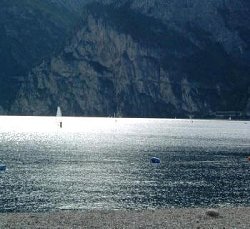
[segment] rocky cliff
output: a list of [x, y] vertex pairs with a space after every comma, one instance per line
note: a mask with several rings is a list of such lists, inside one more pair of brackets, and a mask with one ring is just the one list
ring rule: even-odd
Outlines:
[[250, 52], [249, 48], [250, 22], [249, 10], [250, 4], [244, 0], [235, 1], [225, 0], [174, 0], [164, 1], [160, 0], [148, 1], [101, 1], [87, 5], [84, 9], [81, 20], [77, 28], [60, 53], [44, 60], [41, 64], [33, 68], [22, 83], [17, 96], [11, 106], [10, 113], [19, 114], [53, 115], [57, 105], [61, 106], [65, 115], [85, 115], [110, 116], [114, 114], [131, 117], [185, 117], [192, 115], [199, 117], [211, 117], [217, 111], [238, 111], [245, 114], [249, 113], [250, 103]]
[[52, 3], [48, 0], [1, 0], [0, 3], [0, 84], [0, 110], [8, 112], [12, 104], [15, 99], [21, 83], [26, 80], [26, 77], [33, 67], [40, 64], [45, 59], [49, 59], [49, 58], [62, 50], [65, 41], [70, 34], [75, 23], [78, 19], [78, 15], [74, 13], [74, 14], [68, 9]]

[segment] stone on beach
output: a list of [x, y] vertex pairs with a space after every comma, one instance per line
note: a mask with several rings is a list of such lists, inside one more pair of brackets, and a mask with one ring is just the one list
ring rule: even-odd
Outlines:
[[206, 210], [206, 214], [205, 212], [206, 215], [214, 218], [219, 217], [219, 214], [218, 210], [214, 209], [210, 209]]

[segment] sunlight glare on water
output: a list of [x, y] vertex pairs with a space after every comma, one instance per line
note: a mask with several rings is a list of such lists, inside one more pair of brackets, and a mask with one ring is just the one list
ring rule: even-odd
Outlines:
[[[110, 128], [110, 124], [113, 123], [113, 119], [94, 118], [60, 117], [50, 117], [28, 116], [0, 116], [1, 121], [0, 123], [0, 127], [2, 131], [6, 131], [29, 132], [55, 132], [60, 130], [62, 132], [82, 132], [86, 130], [98, 131], [102, 131]], [[60, 122], [62, 122], [62, 128], [60, 128]]]
[[[250, 164], [246, 159], [250, 151], [250, 122], [228, 121], [198, 120], [143, 119], [103, 118], [43, 117], [28, 117], [0, 116], [0, 163], [6, 164], [8, 170], [0, 173], [0, 194], [1, 198], [0, 207], [0, 212], [7, 212], [44, 211], [60, 209], [80, 209], [84, 210], [99, 209], [143, 209], [147, 208], [234, 205], [250, 205]], [[150, 158], [154, 156], [161, 158], [161, 164], [157, 166], [150, 164]]]

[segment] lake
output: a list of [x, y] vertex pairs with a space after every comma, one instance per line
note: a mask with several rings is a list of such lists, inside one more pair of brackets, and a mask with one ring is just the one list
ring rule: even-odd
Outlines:
[[[244, 121], [212, 120], [149, 119], [99, 118], [47, 117], [28, 117], [0, 116], [0, 163], [7, 165], [7, 170], [0, 173], [0, 212], [37, 212], [62, 210], [85, 210], [148, 209], [181, 207], [250, 206], [250, 163], [247, 159], [250, 154], [250, 122]], [[150, 159], [155, 156], [161, 159], [160, 165], [151, 164]]]

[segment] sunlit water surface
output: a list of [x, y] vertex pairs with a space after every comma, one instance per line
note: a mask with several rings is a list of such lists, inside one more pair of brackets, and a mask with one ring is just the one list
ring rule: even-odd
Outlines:
[[[250, 206], [250, 163], [247, 159], [250, 154], [250, 122], [228, 121], [149, 119], [84, 118], [26, 117], [13, 117], [1, 116], [0, 121], [0, 163], [4, 163], [7, 167], [7, 171], [0, 173], [0, 212], [22, 212], [51, 211], [61, 209], [79, 209], [83, 210], [104, 209], [149, 209], [175, 207], [240, 206]], [[150, 163], [150, 158], [157, 155], [161, 160], [161, 164], [157, 166]], [[62, 122], [62, 129], [58, 126]]]

